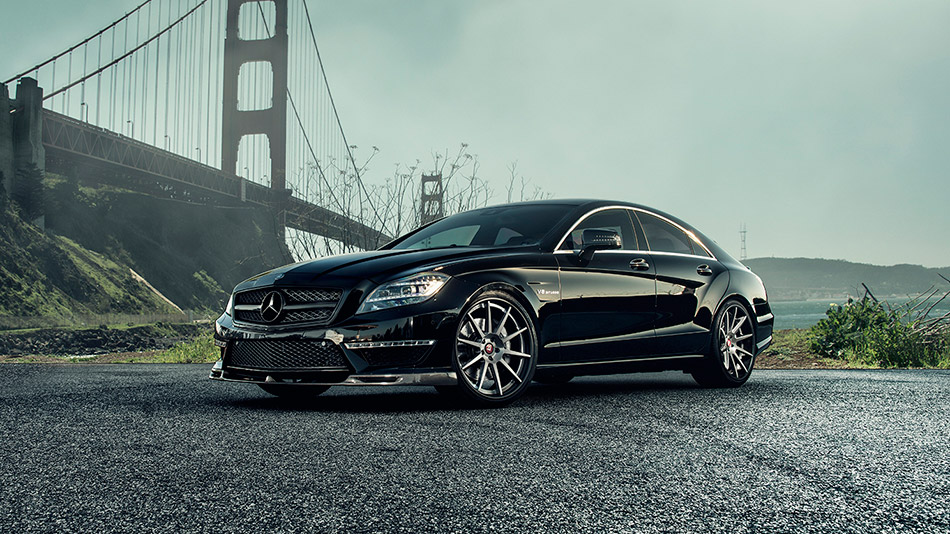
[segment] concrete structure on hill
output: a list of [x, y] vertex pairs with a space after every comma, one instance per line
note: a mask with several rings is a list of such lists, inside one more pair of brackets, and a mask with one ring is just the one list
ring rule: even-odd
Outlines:
[[16, 97], [11, 99], [6, 85], [0, 85], [0, 170], [3, 174], [3, 184], [7, 195], [11, 194], [15, 185], [15, 177], [18, 170], [29, 168], [32, 164], [42, 171], [45, 170], [46, 159], [42, 136], [43, 92], [34, 78], [21, 78], [17, 84]]

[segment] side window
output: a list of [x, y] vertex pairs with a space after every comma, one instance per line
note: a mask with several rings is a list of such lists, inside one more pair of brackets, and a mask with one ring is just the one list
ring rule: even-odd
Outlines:
[[705, 250], [705, 249], [694, 236], [691, 235], [693, 254], [700, 256], [708, 257], [712, 257], [710, 253]]
[[693, 254], [693, 250], [690, 237], [677, 227], [659, 218], [644, 212], [637, 211], [636, 216], [640, 222], [651, 251], [666, 252], [686, 254]]
[[627, 214], [627, 210], [619, 209], [611, 209], [593, 213], [580, 222], [565, 239], [559, 250], [579, 250], [583, 247], [582, 238], [584, 229], [597, 229], [610, 230], [620, 234], [622, 241], [622, 249], [629, 250], [637, 250], [638, 246], [636, 237], [631, 220]]

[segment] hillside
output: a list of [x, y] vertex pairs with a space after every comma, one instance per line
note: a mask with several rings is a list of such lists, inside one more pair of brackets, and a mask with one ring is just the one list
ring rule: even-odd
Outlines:
[[79, 315], [117, 313], [175, 313], [176, 311], [145, 285], [135, 280], [128, 266], [119, 264], [104, 256], [85, 249], [68, 238], [47, 234], [19, 219], [7, 206], [0, 213], [0, 279], [0, 316], [27, 317], [41, 316], [64, 317]]
[[[38, 317], [68, 318], [82, 315], [179, 313], [175, 306], [185, 310], [217, 312], [222, 308], [232, 287], [243, 279], [291, 260], [285, 245], [276, 235], [276, 220], [265, 211], [239, 207], [228, 208], [197, 205], [114, 189], [80, 187], [76, 181], [49, 174], [44, 181], [46, 231], [21, 221], [7, 197], [0, 200], [0, 317]], [[156, 294], [155, 289], [170, 300], [171, 304]]]
[[277, 222], [272, 215], [262, 210], [242, 207], [224, 207], [194, 204], [121, 190], [80, 187], [73, 181], [53, 177], [46, 180], [49, 184], [46, 221], [48, 230], [71, 239], [80, 245], [130, 267], [140, 274], [157, 289], [182, 309], [220, 311], [233, 287], [239, 282], [264, 270], [292, 261], [285, 245], [277, 236]]
[[747, 260], [743, 262], [764, 280], [771, 300], [799, 300], [833, 298], [840, 298], [846, 295], [862, 295], [861, 283], [865, 283], [877, 297], [916, 295], [933, 286], [946, 287], [950, 285], [939, 277], [938, 273], [950, 278], [950, 267], [937, 269], [905, 264], [890, 266], [880, 266], [836, 260], [797, 258], [760, 258]]

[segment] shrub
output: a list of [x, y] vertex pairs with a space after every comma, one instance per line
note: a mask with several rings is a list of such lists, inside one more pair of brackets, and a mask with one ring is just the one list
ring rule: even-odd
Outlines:
[[946, 320], [928, 318], [927, 313], [933, 307], [924, 305], [929, 299], [922, 296], [896, 307], [866, 297], [857, 301], [851, 299], [843, 306], [832, 304], [826, 313], [827, 317], [812, 327], [809, 333], [811, 350], [820, 355], [837, 359], [848, 359], [888, 367], [950, 367], [950, 339]]

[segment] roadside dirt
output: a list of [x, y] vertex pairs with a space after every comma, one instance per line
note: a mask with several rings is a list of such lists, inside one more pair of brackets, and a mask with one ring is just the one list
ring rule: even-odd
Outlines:
[[[183, 341], [189, 341], [211, 328], [208, 323], [178, 324], [158, 324], [118, 328], [100, 327], [84, 329], [45, 329], [0, 335], [0, 361], [14, 359], [26, 356], [83, 356], [97, 354], [114, 354], [118, 356], [144, 352], [165, 350]], [[50, 361], [62, 361], [62, 358], [49, 358]], [[31, 357], [30, 361], [38, 361], [36, 357]]]

